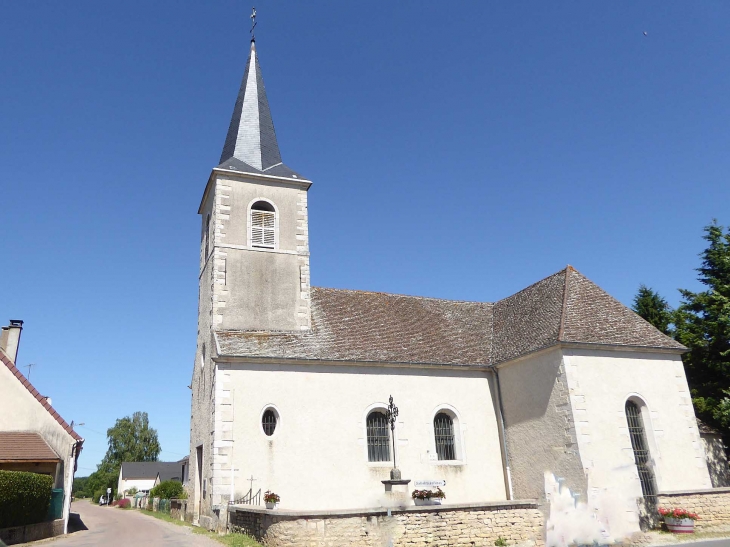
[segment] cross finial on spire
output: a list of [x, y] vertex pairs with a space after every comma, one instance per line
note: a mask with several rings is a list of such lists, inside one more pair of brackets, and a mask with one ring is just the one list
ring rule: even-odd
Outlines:
[[255, 43], [255, 37], [254, 30], [257, 24], [256, 17], [256, 11], [255, 7], [252, 7], [252, 15], [251, 13], [250, 18], [252, 21], [252, 26], [250, 31], [251, 37], [251, 41]]

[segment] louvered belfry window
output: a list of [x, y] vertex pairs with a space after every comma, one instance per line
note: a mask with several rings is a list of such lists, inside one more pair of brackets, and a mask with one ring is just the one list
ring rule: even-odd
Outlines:
[[647, 503], [652, 504], [656, 504], [656, 491], [654, 473], [651, 464], [651, 456], [649, 451], [640, 410], [637, 404], [632, 401], [627, 401], [625, 407], [629, 432], [635, 460], [642, 490], [643, 496]]
[[257, 201], [251, 208], [251, 245], [254, 247], [268, 248], [275, 249], [276, 239], [276, 214], [274, 208], [270, 203], [262, 201]]
[[367, 432], [368, 462], [383, 462], [390, 461], [390, 444], [389, 427], [387, 419], [384, 413], [379, 411], [373, 411], [368, 415], [366, 424]]
[[439, 460], [456, 460], [455, 440], [453, 419], [447, 414], [442, 412], [437, 414], [434, 420], [434, 429], [437, 455]]

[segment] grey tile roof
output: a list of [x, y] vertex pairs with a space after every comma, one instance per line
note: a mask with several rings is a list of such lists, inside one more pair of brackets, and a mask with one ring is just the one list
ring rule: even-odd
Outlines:
[[487, 303], [463, 302], [371, 292], [318, 288], [311, 288], [312, 330], [303, 332], [258, 332], [224, 331], [216, 333], [221, 354], [338, 361], [447, 364], [454, 365], [485, 364], [489, 363], [492, 305]]
[[155, 479], [158, 474], [166, 476], [172, 475], [181, 477], [182, 469], [182, 462], [123, 462], [121, 469], [122, 479]]
[[225, 168], [230, 159], [237, 159], [249, 169], [242, 168], [238, 165], [233, 166], [243, 171], [262, 173], [293, 178], [301, 178], [298, 174], [283, 165], [259, 63], [254, 42], [252, 40], [250, 53], [234, 108], [220, 159], [219, 167]]
[[312, 360], [457, 365], [486, 365], [500, 363], [561, 342], [683, 350], [683, 346], [660, 332], [575, 270], [568, 267], [495, 304], [446, 300], [360, 291], [311, 288], [312, 330], [303, 332], [221, 331], [215, 333], [221, 356], [237, 356]]

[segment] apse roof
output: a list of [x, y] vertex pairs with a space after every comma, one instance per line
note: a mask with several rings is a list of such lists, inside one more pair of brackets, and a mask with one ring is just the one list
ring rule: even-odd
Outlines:
[[312, 329], [307, 331], [284, 332], [266, 331], [219, 331], [215, 333], [220, 356], [227, 356], [329, 361], [482, 366], [504, 362], [559, 343], [576, 343], [607, 346], [665, 349], [681, 351], [687, 348], [663, 334], [574, 269], [568, 267], [507, 298], [494, 303], [467, 302], [351, 290], [311, 288]]

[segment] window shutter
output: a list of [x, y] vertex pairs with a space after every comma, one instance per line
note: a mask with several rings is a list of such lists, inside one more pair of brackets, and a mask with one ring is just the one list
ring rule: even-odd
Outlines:
[[256, 210], [251, 210], [251, 245], [256, 247], [275, 248], [275, 212]]

